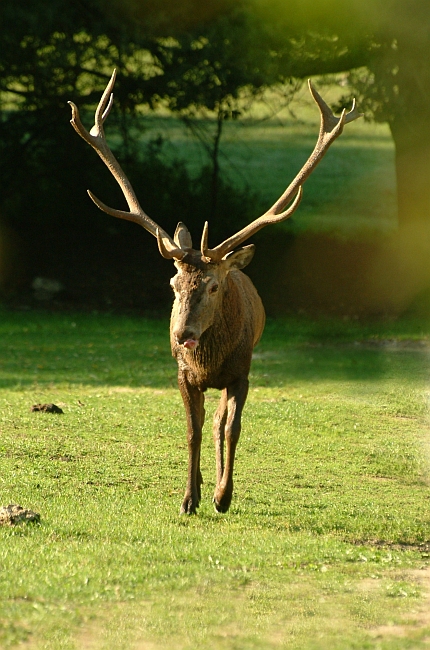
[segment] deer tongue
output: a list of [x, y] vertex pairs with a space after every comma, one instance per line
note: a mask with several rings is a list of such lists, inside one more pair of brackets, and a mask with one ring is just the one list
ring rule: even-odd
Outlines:
[[183, 344], [184, 347], [188, 349], [193, 350], [198, 347], [199, 341], [195, 339], [190, 338], [186, 340], [185, 340]]

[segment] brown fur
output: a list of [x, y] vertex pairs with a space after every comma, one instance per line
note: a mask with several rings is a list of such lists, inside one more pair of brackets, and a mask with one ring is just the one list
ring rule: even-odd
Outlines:
[[[253, 251], [248, 251], [247, 260], [239, 259], [244, 256], [240, 250], [219, 263], [203, 263], [196, 252], [196, 266], [186, 262], [175, 262], [179, 272], [172, 280], [176, 295], [171, 318], [171, 341], [172, 353], [178, 363], [178, 382], [187, 414], [189, 461], [187, 488], [181, 509], [183, 513], [194, 513], [199, 504], [201, 483], [200, 460], [201, 430], [204, 422], [204, 393], [207, 388], [216, 388], [222, 391], [221, 401], [214, 418], [214, 435], [217, 463], [217, 484], [213, 502], [218, 511], [225, 512], [230, 505], [233, 488], [233, 475], [234, 455], [240, 432], [242, 409], [246, 399], [249, 373], [253, 348], [260, 338], [264, 327], [265, 319], [264, 308], [256, 290], [250, 279], [238, 269], [250, 261]], [[188, 335], [198, 339], [200, 345], [194, 350], [187, 349], [179, 341]], [[214, 296], [210, 291], [215, 283], [219, 288]], [[224, 442], [227, 450], [224, 462]]]

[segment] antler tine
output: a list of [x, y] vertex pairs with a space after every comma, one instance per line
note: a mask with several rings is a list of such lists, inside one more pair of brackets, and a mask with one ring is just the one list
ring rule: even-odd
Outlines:
[[201, 251], [202, 257], [209, 260], [212, 259], [211, 255], [212, 251], [208, 248], [208, 222], [206, 221], [204, 225], [201, 241]]
[[165, 259], [172, 259], [181, 260], [185, 256], [186, 252], [175, 246], [172, 250], [169, 246], [165, 236], [162, 234], [165, 233], [158, 228], [156, 230], [156, 235], [158, 247], [161, 254]]
[[100, 133], [103, 133], [103, 124], [109, 114], [113, 104], [113, 90], [116, 79], [116, 69], [114, 69], [110, 79], [103, 93], [96, 110], [95, 115], [95, 123], [93, 128], [91, 129], [90, 134], [96, 136]]
[[[309, 80], [309, 89], [320, 110], [321, 121], [318, 139], [314, 149], [307, 161], [292, 182], [285, 191], [269, 210], [240, 231], [213, 249], [208, 249], [206, 242], [205, 255], [214, 261], [218, 261], [234, 248], [241, 244], [254, 234], [267, 225], [283, 221], [290, 217], [296, 210], [302, 198], [302, 185], [313, 171], [335, 139], [342, 133], [344, 125], [363, 115], [356, 110], [355, 99], [351, 110], [347, 115], [344, 109], [340, 117], [336, 117]], [[289, 208], [285, 209], [294, 197], [293, 202]]]
[[225, 257], [228, 253], [248, 239], [254, 234], [267, 225], [281, 222], [290, 217], [297, 208], [301, 201], [303, 194], [302, 186], [299, 186], [295, 199], [288, 209], [279, 214], [275, 214], [272, 208], [263, 215], [221, 244], [213, 249], [208, 249], [208, 224], [206, 221], [202, 237], [201, 251], [203, 257], [214, 262], [218, 262]]
[[89, 133], [82, 124], [77, 106], [72, 102], [68, 102], [72, 110], [72, 116], [71, 123], [76, 132], [89, 144], [93, 147], [110, 171], [120, 186], [129, 207], [129, 212], [110, 208], [97, 198], [92, 192], [88, 191], [90, 197], [100, 209], [115, 217], [132, 221], [141, 225], [157, 239], [161, 254], [168, 258], [182, 259], [186, 253], [178, 247], [170, 236], [153, 221], [142, 209], [130, 182], [109, 147], [105, 137], [103, 125], [111, 110], [113, 103], [113, 96], [112, 92], [116, 78], [116, 70], [114, 70], [95, 112], [95, 122]]
[[357, 110], [355, 97], [354, 99], [353, 99], [352, 109], [346, 114], [345, 119], [345, 124], [346, 124], [365, 115], [363, 114], [365, 113], [361, 113]]
[[78, 134], [99, 152], [95, 146], [94, 139], [95, 138], [99, 137], [104, 139], [103, 124], [109, 114], [113, 104], [113, 96], [112, 91], [116, 78], [116, 70], [115, 68], [105, 89], [97, 107], [95, 114], [95, 123], [89, 132], [83, 125], [81, 121], [78, 107], [73, 102], [69, 101], [68, 103], [71, 107], [72, 111], [72, 118], [70, 121], [73, 127]]
[[[156, 226], [155, 234], [160, 252], [165, 259], [170, 259], [174, 258], [180, 260], [185, 256], [186, 251], [174, 243], [171, 246], [171, 238], [160, 228]], [[87, 190], [88, 195], [98, 208], [112, 216], [138, 223], [144, 227], [150, 232], [144, 223], [140, 220], [140, 216], [130, 212], [118, 210], [111, 208], [105, 204], [99, 199], [89, 190]]]

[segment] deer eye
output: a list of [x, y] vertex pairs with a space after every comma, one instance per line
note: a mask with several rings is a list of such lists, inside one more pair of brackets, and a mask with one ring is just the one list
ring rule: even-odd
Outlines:
[[209, 293], [212, 294], [217, 292], [219, 288], [219, 285], [217, 284], [213, 284], [209, 289]]

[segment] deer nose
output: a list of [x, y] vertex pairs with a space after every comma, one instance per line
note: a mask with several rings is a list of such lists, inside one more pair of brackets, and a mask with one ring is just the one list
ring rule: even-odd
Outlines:
[[182, 345], [189, 341], [196, 341], [197, 343], [198, 338], [196, 332], [192, 328], [186, 327], [188, 328], [182, 329], [174, 330], [174, 335], [178, 344]]

